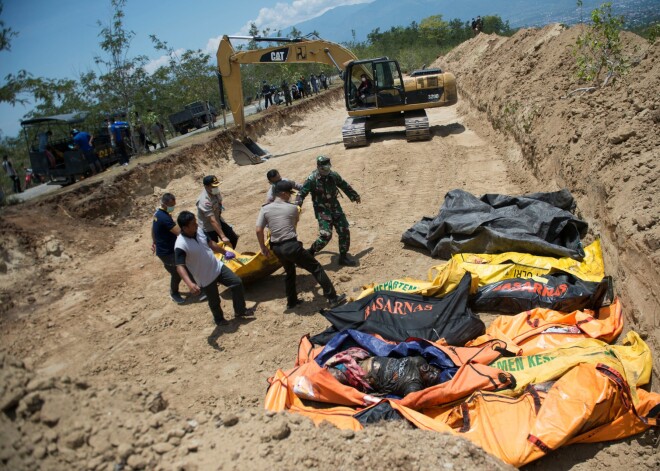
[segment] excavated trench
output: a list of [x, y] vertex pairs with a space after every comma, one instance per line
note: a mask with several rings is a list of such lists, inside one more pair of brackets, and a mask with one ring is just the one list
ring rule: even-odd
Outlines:
[[[67, 374], [39, 393], [49, 425], [25, 418], [20, 431], [0, 416], [0, 434], [17, 441], [16, 450], [39, 450], [21, 455], [26, 469], [84, 462], [90, 470], [120, 462], [137, 469], [172, 463], [182, 469], [222, 466], [239, 469], [303, 465], [310, 468], [379, 467], [386, 461], [394, 469], [427, 469], [440, 463], [459, 469], [507, 469], [504, 465], [462, 438], [431, 434], [390, 424], [351, 435], [290, 415], [273, 417], [262, 413], [265, 379], [279, 368], [290, 368], [301, 333], [321, 331], [327, 325], [318, 313], [313, 280], [303, 276], [299, 281], [306, 302], [299, 314], [282, 314], [282, 274], [274, 274], [246, 295], [258, 305], [257, 320], [221, 333], [211, 330], [207, 306], [173, 307], [164, 294], [165, 272], [150, 253], [149, 217], [163, 189], [175, 192], [181, 209], [193, 208], [201, 176], [208, 172], [220, 174], [229, 217], [243, 238], [243, 249], [254, 249], [254, 219], [265, 193], [265, 166], [237, 167], [230, 157], [233, 128], [191, 137], [186, 143], [154, 159], [141, 159], [126, 171], [117, 169], [3, 213], [0, 288], [2, 304], [2, 352], [27, 360], [27, 368], [2, 355], [4, 384], [46, 383], [45, 376]], [[396, 136], [379, 137], [369, 147], [345, 151], [341, 142], [341, 89], [298, 102], [291, 108], [274, 107], [248, 120], [248, 133], [260, 144], [272, 145], [279, 157], [272, 162], [286, 176], [304, 179], [317, 152], [329, 152], [337, 169], [360, 191], [363, 201], [359, 208], [342, 201], [351, 222], [354, 254], [362, 256], [360, 268], [340, 271], [334, 264], [335, 240], [319, 258], [340, 290], [349, 292], [361, 284], [407, 274], [421, 279], [436, 261], [413, 251], [400, 252], [399, 234], [423, 215], [434, 214], [447, 190], [460, 186], [476, 193], [544, 191], [567, 187], [577, 200], [579, 215], [590, 223], [590, 237], [602, 236], [607, 272], [615, 278], [617, 294], [623, 298], [627, 328], [640, 332], [651, 346], [658, 373], [658, 240], [658, 89], [658, 49], [633, 41], [641, 55], [632, 75], [616, 83], [613, 91], [560, 99], [572, 89], [569, 47], [577, 33], [556, 26], [522, 31], [511, 38], [481, 35], [462, 45], [437, 63], [456, 74], [461, 93], [461, 117], [441, 110], [432, 113], [433, 142], [407, 144]], [[657, 466], [652, 433], [608, 445], [581, 445], [558, 451], [528, 467], [537, 469], [582, 469]], [[317, 231], [311, 216], [304, 210], [299, 228], [302, 240], [312, 241]], [[66, 396], [51, 391], [68, 392], [81, 406], [74, 414]], [[58, 439], [31, 444], [35, 436], [50, 437], [59, 432]], [[60, 402], [62, 411], [53, 425], [53, 407]], [[13, 408], [17, 424], [27, 406]], [[85, 377], [84, 388], [68, 377]], [[635, 133], [620, 127], [629, 122]], [[40, 402], [29, 395], [33, 408]]]

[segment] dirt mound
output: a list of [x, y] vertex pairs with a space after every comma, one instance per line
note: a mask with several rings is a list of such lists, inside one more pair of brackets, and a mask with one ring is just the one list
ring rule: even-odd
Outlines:
[[[608, 270], [615, 278], [618, 293], [624, 296], [629, 325], [652, 335], [648, 306], [656, 306], [657, 272], [647, 268], [655, 262], [651, 234], [657, 234], [657, 166], [644, 156], [657, 148], [657, 134], [650, 134], [647, 119], [656, 119], [658, 92], [655, 51], [640, 43], [637, 83], [630, 76], [612, 88], [596, 94], [560, 99], [575, 86], [569, 80], [572, 64], [563, 48], [576, 33], [553, 27], [505, 38], [481, 35], [457, 49], [447, 59], [462, 88], [462, 106], [429, 110], [432, 141], [408, 144], [403, 132], [376, 133], [369, 147], [345, 150], [341, 142], [341, 126], [346, 116], [339, 90], [297, 103], [293, 108], [272, 107], [249, 121], [250, 134], [276, 157], [266, 165], [239, 167], [228, 158], [234, 131], [215, 131], [191, 137], [186, 144], [77, 184], [37, 201], [6, 209], [0, 217], [0, 349], [3, 375], [0, 384], [0, 463], [12, 469], [210, 469], [371, 468], [416, 469], [498, 469], [506, 466], [461, 438], [405, 428], [403, 424], [391, 423], [352, 433], [320, 426], [294, 415], [272, 415], [262, 411], [267, 380], [278, 368], [291, 368], [301, 336], [320, 332], [329, 324], [317, 313], [326, 304], [312, 277], [299, 271], [298, 289], [305, 302], [295, 313], [285, 313], [284, 274], [280, 271], [246, 288], [246, 300], [257, 307], [257, 318], [214, 329], [206, 304], [175, 305], [168, 297], [168, 275], [151, 251], [150, 219], [163, 191], [175, 193], [178, 210], [193, 210], [203, 174], [214, 173], [220, 177], [227, 219], [241, 237], [238, 250], [257, 250], [254, 221], [268, 189], [264, 173], [274, 166], [286, 177], [300, 182], [309, 174], [319, 153], [330, 154], [335, 169], [362, 195], [360, 206], [342, 200], [351, 227], [351, 252], [360, 263], [355, 268], [338, 267], [336, 239], [318, 257], [338, 290], [350, 294], [365, 284], [405, 276], [424, 278], [436, 261], [418, 252], [402, 250], [400, 234], [423, 216], [436, 214], [446, 192], [457, 187], [476, 194], [548, 191], [567, 186], [576, 196], [581, 214], [604, 239]], [[531, 465], [538, 469], [658, 467], [652, 432], [610, 445], [578, 445]], [[305, 204], [297, 231], [307, 247], [318, 233], [309, 202]], [[627, 119], [634, 129], [611, 136], [607, 121], [617, 125]], [[231, 313], [229, 297], [223, 294], [223, 306]], [[607, 150], [621, 155], [608, 158]]]
[[658, 222], [660, 203], [660, 134], [657, 127], [660, 122], [660, 47], [657, 42], [653, 45], [633, 34], [623, 32], [623, 41], [631, 66], [628, 74], [609, 86], [588, 94], [570, 93], [582, 86], [575, 79], [576, 64], [571, 51], [582, 28], [567, 29], [556, 24], [539, 30], [525, 29], [508, 38], [482, 34], [458, 47], [437, 63], [456, 73], [462, 97], [487, 116], [494, 128], [516, 139], [522, 150], [521, 172], [511, 175], [524, 188], [533, 192], [537, 183], [527, 181], [529, 172], [545, 184], [569, 189], [577, 199], [579, 215], [589, 222], [591, 233], [602, 237], [607, 272], [615, 277], [617, 294], [623, 298], [627, 316], [627, 327], [642, 333], [655, 352], [655, 374], [660, 373], [660, 300], [660, 226]]
[[[204, 458], [203, 448], [217, 449], [219, 459], [226, 464], [225, 469], [246, 469], [246, 461], [251, 469], [297, 466], [348, 469], [359, 466], [373, 468], [385, 462], [398, 469], [419, 469], [423, 463], [441, 459], [446, 469], [467, 470], [475, 467], [497, 470], [513, 469], [485, 453], [471, 442], [448, 435], [437, 437], [435, 450], [415, 440], [415, 431], [402, 423], [388, 423], [370, 428], [365, 433], [339, 432], [332, 426], [317, 428], [307, 419], [270, 413], [258, 414], [237, 408], [222, 408], [185, 417], [170, 409], [165, 395], [138, 385], [109, 384], [105, 387], [96, 387], [83, 380], [35, 372], [14, 358], [0, 354], [0, 454], [0, 461], [9, 469], [60, 469], [64, 466], [80, 469], [205, 469], [216, 464]], [[362, 454], [365, 447], [380, 450], [377, 454]], [[404, 447], [392, 446], [392, 442], [408, 444]], [[319, 447], [309, 447], [310, 443], [324, 444]], [[343, 447], [344, 453], [335, 453]]]

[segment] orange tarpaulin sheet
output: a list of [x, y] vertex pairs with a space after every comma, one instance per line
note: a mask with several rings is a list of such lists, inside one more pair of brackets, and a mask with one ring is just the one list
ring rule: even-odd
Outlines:
[[[512, 317], [503, 315], [497, 329], [510, 334], [517, 343], [484, 337], [467, 347], [450, 347], [435, 343], [459, 368], [451, 380], [407, 395], [400, 399], [383, 399], [340, 383], [314, 360], [323, 348], [313, 346], [307, 336], [301, 340], [295, 367], [286, 373], [279, 369], [271, 379], [265, 402], [266, 410], [292, 412], [306, 416], [317, 424], [327, 421], [342, 429], [360, 430], [364, 427], [354, 415], [384, 401], [415, 426], [425, 430], [452, 433], [464, 436], [499, 458], [515, 466], [521, 466], [537, 459], [566, 444], [606, 441], [628, 437], [657, 425], [657, 417], [660, 413], [660, 394], [634, 388], [649, 382], [652, 362], [648, 347], [635, 332], [629, 332], [622, 346], [611, 346], [591, 337], [612, 341], [621, 331], [621, 309], [617, 300], [613, 305], [602, 309], [598, 314], [578, 311], [568, 314], [547, 310], [534, 310]], [[508, 371], [488, 365], [501, 365], [510, 361], [526, 368]], [[542, 362], [529, 356], [506, 358], [512, 351], [531, 356], [538, 352], [545, 356]], [[543, 344], [562, 346], [553, 350], [540, 350]], [[319, 407], [317, 401], [332, 405]]]
[[633, 406], [627, 384], [617, 372], [604, 365], [581, 364], [573, 368], [546, 389], [529, 387], [521, 396], [513, 397], [480, 391], [474, 394], [467, 400], [451, 408], [446, 408], [437, 414], [421, 414], [392, 401], [392, 407], [415, 425], [423, 429], [446, 432], [448, 426], [456, 433], [476, 443], [490, 453], [515, 466], [521, 466], [539, 458], [565, 444], [612, 440], [631, 436], [657, 424], [656, 419], [644, 417], [660, 403], [660, 394], [640, 391], [640, 403], [637, 408]]
[[[269, 381], [271, 385], [268, 391], [266, 401], [266, 409], [278, 412], [284, 410], [296, 411], [318, 420], [334, 420], [328, 418], [327, 409], [320, 411], [316, 408], [305, 406], [299, 398], [320, 402], [352, 407], [353, 414], [360, 409], [379, 402], [380, 398], [361, 392], [350, 386], [342, 384], [325, 369], [317, 364], [314, 359], [323, 348], [313, 348], [308, 338], [304, 337], [301, 341], [295, 368], [287, 372], [279, 370]], [[481, 345], [470, 347], [449, 347], [434, 343], [460, 368], [451, 380], [408, 395], [400, 401], [409, 408], [418, 409], [448, 403], [468, 396], [476, 390], [494, 390], [512, 387], [512, 375], [487, 365], [499, 357], [506, 344], [498, 340], [491, 340]]]
[[588, 310], [565, 313], [542, 308], [533, 309], [514, 316], [500, 316], [495, 319], [486, 330], [485, 334], [468, 343], [468, 346], [483, 343], [488, 340], [497, 339], [504, 340], [512, 348], [518, 346], [522, 355], [530, 355], [586, 338], [596, 338], [608, 343], [612, 342], [621, 333], [623, 326], [623, 318], [620, 302], [617, 297], [611, 305], [600, 309], [598, 314]]

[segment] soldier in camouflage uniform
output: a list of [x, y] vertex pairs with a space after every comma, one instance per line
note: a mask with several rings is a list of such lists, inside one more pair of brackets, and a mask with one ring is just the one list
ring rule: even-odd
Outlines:
[[317, 158], [317, 170], [312, 172], [303, 185], [296, 202], [301, 207], [305, 197], [311, 193], [315, 216], [319, 225], [319, 236], [308, 251], [313, 255], [319, 251], [331, 241], [333, 225], [338, 235], [340, 256], [338, 261], [339, 265], [355, 266], [356, 262], [348, 258], [347, 254], [350, 246], [350, 234], [348, 221], [337, 198], [340, 188], [349, 199], [359, 204], [361, 200], [357, 192], [336, 172], [331, 170], [331, 165], [329, 157], [322, 155]]

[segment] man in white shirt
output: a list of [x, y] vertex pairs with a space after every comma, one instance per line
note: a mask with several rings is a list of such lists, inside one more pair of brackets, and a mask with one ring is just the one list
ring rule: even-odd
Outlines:
[[[188, 211], [182, 211], [177, 218], [177, 223], [181, 230], [181, 234], [177, 238], [175, 245], [175, 262], [177, 266], [177, 271], [194, 296], [203, 292], [207, 297], [209, 307], [213, 315], [216, 326], [225, 325], [229, 322], [223, 316], [218, 288], [218, 283], [228, 287], [231, 291], [235, 317], [249, 317], [254, 315], [254, 308], [246, 309], [243, 284], [240, 278], [214, 256], [214, 252], [224, 254], [226, 260], [230, 260], [236, 257], [234, 253], [221, 247], [205, 236], [204, 231], [199, 228], [194, 214]], [[188, 270], [193, 275], [195, 282], [189, 277]]]
[[8, 176], [12, 181], [13, 187], [13, 191], [17, 194], [22, 192], [18, 175], [7, 155], [3, 156], [2, 166], [4, 170]]

